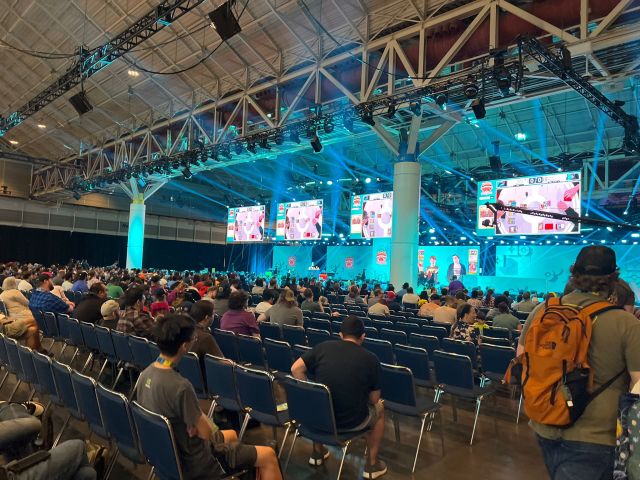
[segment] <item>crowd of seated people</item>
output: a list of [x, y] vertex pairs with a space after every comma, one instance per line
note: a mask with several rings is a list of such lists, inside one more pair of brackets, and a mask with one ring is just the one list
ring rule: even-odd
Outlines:
[[[426, 288], [417, 294], [408, 282], [397, 292], [393, 285], [373, 282], [319, 282], [315, 279], [265, 278], [231, 272], [217, 275], [183, 272], [128, 270], [113, 267], [88, 269], [86, 265], [53, 266], [6, 264], [0, 266], [1, 299], [8, 311], [2, 318], [4, 334], [17, 339], [34, 350], [42, 351], [38, 328], [32, 310], [41, 310], [71, 314], [79, 320], [157, 341], [163, 358], [147, 369], [143, 377], [155, 381], [163, 377], [166, 363], [177, 362], [186, 351], [193, 351], [203, 361], [206, 354], [222, 357], [222, 352], [211, 332], [213, 320], [218, 319], [220, 328], [240, 334], [259, 337], [259, 322], [302, 326], [304, 317], [317, 312], [332, 314], [332, 305], [358, 306], [372, 315], [388, 316], [403, 310], [411, 310], [418, 316], [450, 325], [450, 338], [480, 344], [486, 323], [513, 331], [522, 330], [524, 318], [549, 296], [535, 292], [505, 292], [496, 295], [494, 290], [473, 289], [470, 293], [458, 280], [453, 292], [447, 288]], [[293, 376], [304, 380], [310, 374], [328, 384], [339, 384], [345, 376], [357, 373], [340, 371], [341, 358], [350, 357], [368, 373], [352, 385], [352, 392], [335, 401], [347, 402], [356, 394], [360, 399], [357, 414], [343, 406], [347, 413], [337, 424], [352, 427], [357, 424], [370, 429], [369, 443], [372, 461], [365, 468], [365, 478], [374, 478], [386, 472], [386, 465], [376, 457], [384, 429], [380, 422], [383, 418], [378, 403], [380, 396], [376, 371], [381, 365], [360, 347], [364, 338], [364, 325], [350, 321], [341, 333], [344, 345], [328, 345], [304, 355], [293, 367]], [[161, 393], [148, 392], [139, 386], [138, 394], [144, 404], [161, 412], [179, 407], [181, 417], [175, 421], [174, 428], [180, 428], [184, 448], [201, 450], [200, 442], [211, 442], [213, 450], [222, 455], [240, 455], [239, 466], [254, 466], [269, 474], [263, 478], [279, 478], [280, 473], [269, 450], [246, 450], [230, 432], [212, 436], [211, 426], [204, 424], [194, 402], [195, 397], [179, 379], [170, 378], [162, 388], [180, 391], [179, 405], [165, 405], [159, 400]], [[620, 281], [608, 300], [640, 317], [632, 290], [624, 281]], [[328, 455], [326, 448], [316, 443], [310, 463], [320, 466]], [[205, 463], [206, 453], [200, 453]], [[337, 408], [336, 415], [344, 411]]]

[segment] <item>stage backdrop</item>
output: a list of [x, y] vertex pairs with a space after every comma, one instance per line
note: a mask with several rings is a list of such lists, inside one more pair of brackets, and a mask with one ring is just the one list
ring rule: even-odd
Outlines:
[[[498, 246], [496, 252], [496, 277], [514, 277], [519, 278], [519, 285], [511, 287], [530, 290], [562, 292], [570, 275], [569, 269], [583, 246], [561, 246]], [[640, 246], [634, 245], [619, 245], [612, 247], [616, 253], [617, 261], [620, 271], [620, 276], [631, 285], [637, 298], [640, 298], [640, 263], [636, 260], [640, 254]]]
[[312, 253], [313, 247], [309, 246], [275, 246], [273, 249], [273, 260], [272, 271], [277, 273], [278, 276], [286, 275], [288, 273], [293, 277], [302, 277], [317, 276], [317, 273], [310, 272], [308, 268], [312, 266]]

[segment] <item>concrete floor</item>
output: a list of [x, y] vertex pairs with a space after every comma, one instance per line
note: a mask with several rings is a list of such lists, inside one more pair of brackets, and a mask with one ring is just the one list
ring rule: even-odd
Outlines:
[[[520, 480], [548, 478], [543, 461], [532, 432], [523, 418], [518, 426], [515, 421], [517, 403], [504, 391], [496, 395], [496, 404], [491, 396], [484, 401], [473, 446], [468, 445], [473, 423], [473, 405], [469, 402], [458, 402], [458, 421], [454, 424], [450, 399], [445, 396], [443, 412], [445, 435], [445, 453], [441, 449], [438, 421], [434, 423], [433, 430], [424, 434], [415, 473], [411, 472], [420, 425], [417, 419], [400, 417], [400, 442], [396, 442], [391, 418], [387, 413], [385, 437], [379, 457], [387, 463], [389, 471], [383, 478], [389, 480], [439, 478], [450, 480], [475, 478], [488, 479], [511, 479], [517, 476]], [[311, 448], [311, 442], [299, 438], [286, 474], [287, 479], [307, 480], [334, 479], [337, 474], [341, 452], [331, 448], [331, 457], [323, 467], [311, 467], [307, 463]], [[362, 478], [364, 444], [363, 440], [354, 442], [346, 459], [341, 478], [345, 480]], [[143, 466], [135, 467], [121, 456], [111, 479], [134, 478], [147, 479], [150, 467]], [[251, 444], [263, 444], [273, 440], [272, 428], [268, 427], [258, 427], [247, 430], [245, 441]], [[89, 432], [86, 426], [73, 420], [61, 439], [87, 438]], [[16, 383], [11, 375], [0, 392], [0, 400], [6, 400]], [[22, 385], [14, 397], [14, 401], [25, 401], [29, 393], [28, 386]], [[59, 431], [63, 412], [59, 409], [54, 414], [55, 434]], [[419, 388], [419, 395], [433, 396], [432, 391]], [[282, 456], [283, 464], [290, 444], [290, 439]], [[283, 430], [278, 431], [278, 441], [282, 440]], [[124, 385], [118, 390], [126, 392], [128, 387]], [[202, 403], [205, 413], [209, 405]]]

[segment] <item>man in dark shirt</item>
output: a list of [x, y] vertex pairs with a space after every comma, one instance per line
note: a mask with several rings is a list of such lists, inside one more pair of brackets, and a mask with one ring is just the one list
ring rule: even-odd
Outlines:
[[454, 296], [460, 291], [464, 290], [464, 286], [462, 282], [460, 281], [456, 275], [453, 275], [452, 280], [449, 285], [448, 289], [449, 295]]
[[[387, 470], [386, 464], [378, 458], [378, 453], [384, 434], [384, 410], [380, 395], [379, 381], [381, 369], [379, 360], [375, 355], [362, 347], [365, 336], [363, 320], [351, 314], [343, 321], [340, 334], [342, 341], [329, 341], [321, 343], [298, 359], [293, 365], [291, 370], [294, 377], [303, 380], [307, 380], [307, 373], [311, 374], [316, 382], [326, 385], [330, 390], [333, 402], [336, 424], [339, 431], [355, 431], [370, 429], [367, 439], [369, 458], [365, 466], [363, 476], [367, 479], [375, 479], [385, 474]], [[322, 465], [329, 455], [328, 451], [323, 445], [314, 444], [313, 452], [309, 462], [312, 466]]]
[[205, 300], [201, 300], [192, 305], [189, 314], [196, 323], [195, 328], [195, 334], [194, 341], [191, 347], [191, 351], [195, 353], [199, 356], [200, 362], [204, 373], [204, 358], [205, 354], [210, 354], [214, 356], [220, 357], [224, 356], [212, 334], [209, 329], [213, 320], [213, 303]]
[[169, 419], [173, 430], [185, 480], [202, 480], [216, 478], [221, 472], [215, 457], [222, 459], [232, 469], [239, 469], [255, 467], [257, 477], [272, 480], [283, 480], [276, 455], [272, 448], [263, 446], [252, 446], [237, 442], [237, 437], [234, 430], [218, 430], [217, 426], [201, 410], [193, 387], [189, 381], [178, 373], [174, 368], [189, 350], [194, 336], [195, 324], [189, 316], [176, 314], [168, 314], [158, 320], [154, 333], [161, 353], [157, 360], [141, 372], [136, 388], [136, 398], [138, 403], [144, 407]]
[[89, 292], [79, 303], [74, 310], [73, 317], [82, 322], [87, 322], [97, 324], [102, 320], [101, 307], [107, 298], [107, 291], [105, 286], [101, 282], [97, 282], [90, 287]]

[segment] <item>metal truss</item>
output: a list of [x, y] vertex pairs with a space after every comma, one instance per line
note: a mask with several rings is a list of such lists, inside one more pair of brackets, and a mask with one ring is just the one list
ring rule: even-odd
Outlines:
[[77, 61], [60, 77], [15, 112], [11, 113], [7, 118], [0, 117], [0, 136], [5, 135], [10, 129], [19, 125], [27, 118], [34, 114], [85, 80], [98, 72], [170, 24], [201, 4], [205, 0], [163, 0], [158, 6], [137, 21], [109, 42], [91, 50], [80, 49]]
[[[318, 51], [307, 45], [307, 50], [317, 58], [315, 62], [239, 89], [237, 85], [229, 86], [229, 92], [219, 91], [215, 100], [150, 126], [145, 130], [132, 133], [63, 160], [55, 166], [34, 171], [31, 192], [35, 197], [68, 190], [79, 166], [84, 180], [167, 157], [171, 157], [199, 146], [224, 146], [219, 158], [208, 158], [197, 168], [211, 170], [249, 161], [253, 157], [246, 152], [234, 151], [234, 140], [289, 127], [308, 114], [308, 97], [323, 113], [344, 111], [346, 105], [361, 114], [366, 105], [377, 105], [378, 112], [389, 107], [389, 100], [410, 90], [441, 88], [448, 78], [464, 79], [469, 64], [487, 63], [488, 54], [468, 58], [460, 55], [468, 41], [479, 28], [488, 22], [490, 27], [486, 52], [516, 47], [500, 43], [500, 14], [509, 14], [527, 22], [542, 32], [543, 37], [555, 36], [580, 55], [590, 58], [598, 50], [640, 39], [640, 29], [629, 27], [610, 29], [616, 19], [628, 6], [629, 1], [621, 0], [617, 9], [597, 24], [597, 28], [588, 33], [588, 2], [581, 2], [580, 22], [571, 27], [563, 29], [535, 16], [506, 0], [476, 0], [446, 11], [420, 14], [420, 21], [384, 36], [378, 36], [379, 32], [367, 32], [368, 42], [329, 52]], [[425, 62], [429, 32], [449, 23], [465, 19], [466, 28], [432, 69]], [[426, 115], [441, 122], [428, 126], [435, 129], [433, 139], [422, 140], [418, 154], [433, 143], [464, 117], [458, 113], [437, 111], [434, 104], [424, 105]], [[372, 128], [390, 150], [397, 149], [396, 133], [402, 124], [398, 115], [388, 120], [383, 119]], [[341, 70], [359, 63], [361, 72], [358, 88], [340, 79]], [[340, 99], [323, 97], [323, 85], [331, 84], [341, 95]], [[295, 86], [293, 99], [285, 104], [281, 94], [282, 88]], [[497, 102], [500, 106], [526, 99], [508, 95]], [[418, 44], [417, 62], [413, 64], [407, 44]], [[270, 148], [291, 151], [299, 147], [289, 145], [280, 147], [272, 144]], [[179, 175], [179, 169], [159, 174], [165, 177]], [[410, 106], [406, 101], [397, 106], [407, 112]], [[267, 97], [270, 101], [268, 109], [260, 100]], [[544, 89], [527, 98], [546, 94]], [[67, 172], [71, 164], [73, 173]]]

